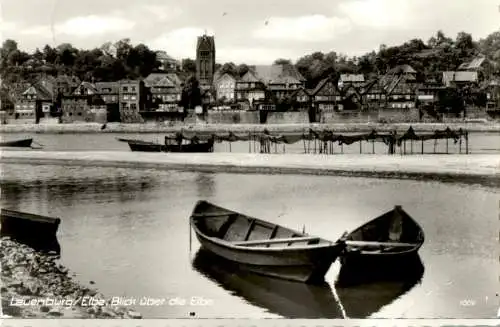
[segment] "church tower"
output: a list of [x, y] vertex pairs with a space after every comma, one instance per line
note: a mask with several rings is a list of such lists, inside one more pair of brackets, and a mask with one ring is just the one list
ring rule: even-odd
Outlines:
[[212, 85], [214, 73], [215, 73], [215, 44], [214, 37], [212, 36], [203, 35], [203, 36], [198, 37], [197, 43], [196, 54], [196, 76], [201, 85]]

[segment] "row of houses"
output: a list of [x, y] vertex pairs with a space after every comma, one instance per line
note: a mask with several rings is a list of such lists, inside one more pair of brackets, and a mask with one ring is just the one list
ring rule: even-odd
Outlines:
[[472, 60], [473, 65], [461, 65], [461, 70], [442, 72], [442, 80], [428, 79], [423, 82], [417, 79], [417, 73], [410, 65], [401, 65], [393, 68], [384, 75], [374, 80], [366, 80], [363, 74], [342, 74], [338, 80], [328, 77], [318, 83], [314, 89], [306, 89], [303, 77], [291, 66], [256, 66], [239, 79], [227, 73], [214, 76], [214, 83], [216, 100], [220, 102], [246, 102], [250, 108], [265, 110], [277, 110], [281, 103], [286, 105], [280, 107], [286, 110], [301, 110], [307, 108], [315, 108], [320, 111], [364, 110], [374, 108], [413, 108], [417, 106], [437, 103], [439, 92], [448, 89], [458, 91], [468, 87], [486, 94], [490, 107], [499, 106], [498, 85], [497, 81], [480, 81], [478, 71], [483, 58]]
[[[407, 109], [434, 103], [440, 91], [444, 89], [459, 89], [469, 86], [479, 86], [480, 82], [478, 76], [478, 60], [474, 60], [473, 68], [468, 65], [455, 72], [442, 72], [442, 81], [430, 80], [423, 82], [417, 81], [417, 73], [409, 64], [395, 67], [379, 78], [367, 81], [362, 74], [342, 74], [337, 81], [331, 76], [324, 79], [313, 89], [306, 89], [305, 79], [293, 65], [273, 65], [251, 66], [248, 72], [240, 78], [228, 73], [215, 72], [213, 85], [202, 85], [203, 109], [237, 108], [241, 110], [282, 111], [290, 110], [299, 111], [333, 112], [378, 109], [382, 108]], [[57, 77], [41, 76], [36, 82], [20, 84], [13, 90], [1, 92], [2, 108], [13, 119], [36, 119], [53, 116], [65, 122], [102, 120], [107, 121], [137, 122], [147, 119], [175, 116], [184, 111], [179, 106], [184, 81], [174, 72], [163, 71], [151, 74], [142, 80], [124, 80], [113, 82], [100, 82], [94, 83], [79, 80], [75, 77], [63, 75]], [[500, 103], [499, 82], [493, 81], [482, 86], [488, 97], [488, 106], [498, 107]]]

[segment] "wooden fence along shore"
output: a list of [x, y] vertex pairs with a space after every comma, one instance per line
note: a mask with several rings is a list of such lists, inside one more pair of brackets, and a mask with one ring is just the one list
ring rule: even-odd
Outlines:
[[[363, 142], [372, 143], [372, 153], [375, 153], [375, 142], [381, 142], [388, 147], [387, 154], [397, 154], [397, 146], [401, 155], [408, 154], [424, 153], [424, 141], [434, 140], [433, 154], [435, 153], [439, 140], [445, 140], [446, 144], [445, 153], [449, 154], [449, 141], [453, 139], [454, 143], [459, 143], [459, 153], [469, 154], [468, 131], [461, 129], [454, 131], [448, 127], [443, 130], [437, 130], [431, 133], [419, 133], [417, 134], [411, 126], [405, 133], [399, 135], [396, 131], [380, 133], [375, 130], [369, 133], [359, 134], [338, 134], [328, 130], [315, 130], [310, 128], [301, 133], [288, 133], [272, 134], [267, 130], [260, 132], [222, 132], [218, 133], [183, 131], [167, 135], [165, 141], [169, 140], [198, 142], [212, 140], [216, 142], [228, 142], [231, 153], [231, 142], [237, 142], [248, 141], [249, 153], [286, 153], [286, 145], [294, 144], [303, 141], [304, 153], [323, 154], [335, 154], [335, 145], [340, 146], [340, 154], [344, 153], [344, 146], [359, 142], [360, 153], [363, 153]], [[465, 151], [462, 151], [463, 146]]]

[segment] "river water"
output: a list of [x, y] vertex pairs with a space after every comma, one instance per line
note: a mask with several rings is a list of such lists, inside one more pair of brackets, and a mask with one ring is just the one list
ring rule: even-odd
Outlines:
[[[117, 141], [117, 138], [135, 139], [163, 143], [164, 134], [146, 133], [148, 134], [122, 133], [64, 134], [11, 133], [13, 134], [0, 134], [0, 140], [7, 141], [21, 139], [30, 137], [34, 139], [33, 147], [41, 147], [47, 151], [79, 151], [104, 149], [130, 151], [127, 143]], [[500, 133], [469, 133], [469, 142], [468, 147], [469, 153], [500, 153]], [[333, 150], [335, 154], [348, 153], [357, 154], [361, 153], [372, 154], [370, 153], [382, 154], [387, 153], [388, 147], [381, 142], [366, 142], [361, 142], [361, 150], [359, 143], [341, 146], [335, 144]], [[455, 143], [451, 140], [438, 140], [435, 145], [433, 140], [424, 142], [424, 153], [445, 153], [448, 147], [448, 153], [466, 153], [465, 141]], [[229, 142], [216, 143], [214, 148], [215, 152], [259, 152], [259, 145], [247, 141], [228, 143]], [[314, 141], [306, 142], [300, 141], [294, 144], [271, 146], [271, 153], [296, 153], [313, 152], [315, 147]], [[417, 154], [421, 153], [421, 143], [417, 141], [411, 142], [407, 140], [406, 149], [407, 154], [413, 153]], [[398, 148], [396, 153], [400, 153], [401, 148]]]
[[[6, 164], [1, 167], [1, 207], [60, 217], [62, 221], [58, 234], [62, 249], [62, 261], [82, 283], [95, 282], [95, 287], [108, 296], [126, 297], [139, 300], [143, 297], [167, 300], [160, 306], [134, 306], [147, 318], [177, 318], [193, 316], [207, 318], [320, 317], [385, 318], [493, 318], [498, 310], [498, 225], [499, 190], [480, 186], [433, 182], [321, 176], [216, 174], [89, 167], [39, 166]], [[351, 230], [399, 204], [420, 223], [425, 232], [426, 240], [419, 252], [425, 270], [422, 276], [404, 286], [396, 283], [374, 284], [362, 287], [340, 288], [335, 285], [339, 270], [339, 262], [335, 263], [326, 276], [329, 286], [317, 288], [255, 276], [242, 276], [217, 266], [215, 261], [198, 252], [199, 246], [194, 237], [190, 240], [188, 217], [198, 199], [205, 199], [234, 210], [300, 230], [305, 227], [307, 233], [335, 240], [345, 231]], [[36, 140], [53, 150], [121, 149], [123, 144], [111, 142], [116, 135], [37, 135]], [[494, 141], [483, 141], [484, 147], [491, 147]]]

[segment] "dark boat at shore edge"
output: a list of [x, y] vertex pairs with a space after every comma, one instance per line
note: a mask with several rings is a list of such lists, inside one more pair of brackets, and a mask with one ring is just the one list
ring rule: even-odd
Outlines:
[[33, 140], [32, 138], [27, 138], [29, 139], [25, 139], [10, 141], [0, 142], [0, 147], [31, 147]]
[[213, 148], [214, 142], [212, 141], [203, 142], [186, 144], [163, 144], [145, 141], [138, 140], [126, 139], [118, 138], [119, 141], [128, 143], [131, 151], [138, 152], [165, 152], [188, 153], [202, 153], [213, 152]]

